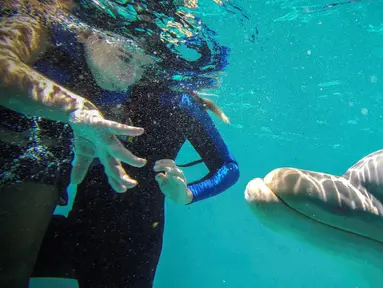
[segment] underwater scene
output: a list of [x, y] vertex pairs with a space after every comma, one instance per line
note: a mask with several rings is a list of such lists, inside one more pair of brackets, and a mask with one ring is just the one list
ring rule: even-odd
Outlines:
[[1, 167], [0, 220], [0, 287], [8, 288], [198, 288], [306, 287], [383, 288], [383, 93], [383, 0], [86, 0], [2, 0], [0, 4]]

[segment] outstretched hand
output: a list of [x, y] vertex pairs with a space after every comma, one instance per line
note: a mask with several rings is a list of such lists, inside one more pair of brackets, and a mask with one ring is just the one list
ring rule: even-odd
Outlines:
[[108, 178], [109, 183], [116, 192], [121, 193], [126, 192], [127, 188], [132, 188], [138, 183], [128, 176], [122, 166], [121, 161], [126, 163], [135, 167], [143, 167], [147, 161], [134, 155], [121, 144], [115, 135], [138, 136], [144, 132], [144, 129], [125, 125], [104, 119], [98, 110], [78, 110], [72, 113], [70, 124], [73, 130], [74, 136], [75, 156], [72, 164], [73, 166], [71, 173], [71, 184], [79, 185], [84, 179], [88, 169], [94, 158], [98, 157], [100, 161], [103, 165]]
[[191, 203], [193, 199], [193, 195], [187, 186], [187, 181], [184, 175], [182, 170], [178, 168], [173, 160], [168, 159], [164, 159], [156, 162], [154, 166], [154, 171], [159, 172], [155, 178], [158, 183], [161, 190], [164, 195], [169, 198], [173, 201], [178, 204], [187, 204]]

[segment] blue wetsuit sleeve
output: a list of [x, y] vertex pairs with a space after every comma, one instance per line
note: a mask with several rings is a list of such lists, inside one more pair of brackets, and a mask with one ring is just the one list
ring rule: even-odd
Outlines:
[[192, 193], [194, 197], [192, 203], [214, 196], [226, 190], [231, 186], [235, 184], [239, 177], [239, 169], [238, 164], [230, 152], [206, 110], [189, 95], [183, 94], [181, 101], [181, 110], [183, 114], [184, 133], [186, 137], [200, 156], [210, 172], [205, 177], [197, 181], [188, 184], [188, 188]]

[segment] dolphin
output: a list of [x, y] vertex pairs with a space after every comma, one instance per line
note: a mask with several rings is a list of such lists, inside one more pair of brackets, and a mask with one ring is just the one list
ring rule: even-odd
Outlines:
[[354, 261], [364, 262], [367, 266], [383, 273], [383, 150], [379, 150], [364, 157], [340, 176], [289, 167], [276, 169], [267, 174], [264, 178], [255, 178], [247, 184], [244, 195], [249, 206], [261, 223], [273, 230], [305, 242], [328, 253]]

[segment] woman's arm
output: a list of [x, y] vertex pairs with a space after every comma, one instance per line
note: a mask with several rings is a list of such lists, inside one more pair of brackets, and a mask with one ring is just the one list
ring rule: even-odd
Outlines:
[[235, 184], [239, 177], [239, 169], [238, 164], [226, 145], [206, 110], [191, 96], [184, 94], [181, 100], [180, 107], [182, 111], [185, 134], [186, 137], [198, 153], [210, 172], [203, 178], [192, 183], [188, 183], [188, 188], [193, 195], [192, 203], [214, 196], [226, 190], [230, 187]]
[[48, 30], [47, 23], [37, 16], [32, 16], [22, 13], [23, 9], [22, 5], [13, 5], [14, 1], [7, 1], [8, 4], [13, 4], [12, 9], [18, 11], [15, 15], [7, 17], [3, 17], [0, 24], [0, 84], [2, 91], [0, 98], [0, 104], [17, 112], [39, 116], [52, 120], [68, 122], [70, 118], [70, 113], [80, 109], [86, 109], [97, 110], [95, 106], [85, 99], [67, 90], [39, 73], [30, 66], [36, 59], [44, 53], [49, 44]]
[[[133, 187], [138, 183], [127, 175], [122, 166], [121, 161], [136, 167], [141, 167], [145, 165], [146, 161], [133, 155], [119, 141], [115, 135], [137, 136], [143, 134], [143, 129], [128, 126], [104, 119], [100, 111], [89, 101], [71, 92], [52, 81], [29, 66], [44, 52], [49, 44], [47, 21], [40, 17], [24, 14], [25, 6], [20, 4], [31, 5], [32, 8], [43, 9], [40, 14], [55, 11], [55, 9], [45, 9], [41, 8], [38, 0], [28, 1], [7, 1], [0, 3], [1, 12], [0, 33], [0, 105], [18, 112], [37, 116], [52, 120], [69, 123], [74, 131], [75, 154], [71, 176], [71, 182], [76, 185], [82, 182], [90, 165], [95, 157], [98, 157], [104, 166], [110, 183], [116, 192], [124, 192], [129, 188]], [[5, 16], [7, 12], [14, 12], [12, 16]], [[46, 17], [52, 17], [53, 13]]]

